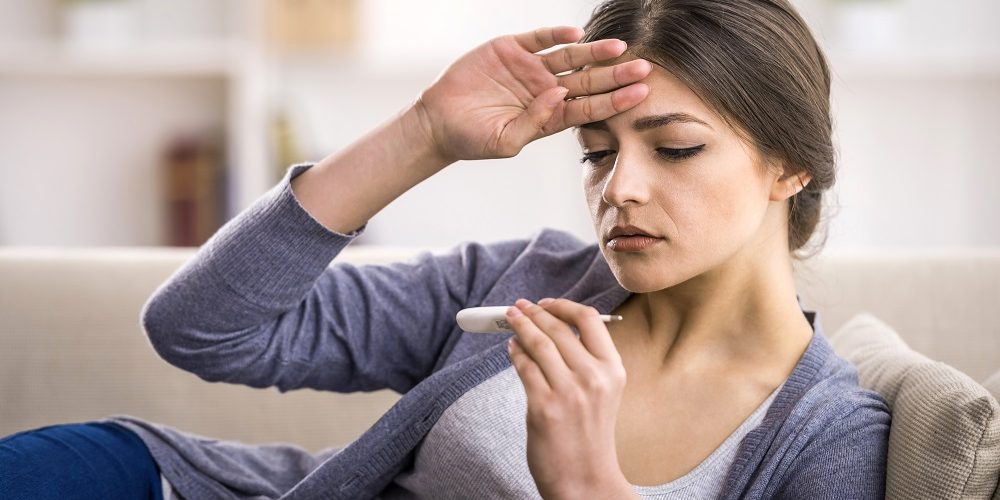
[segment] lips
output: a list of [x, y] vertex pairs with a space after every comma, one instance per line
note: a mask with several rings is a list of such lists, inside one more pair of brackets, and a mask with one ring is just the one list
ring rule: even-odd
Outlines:
[[620, 236], [645, 236], [653, 238], [660, 238], [660, 236], [655, 235], [649, 231], [634, 225], [629, 224], [627, 225], [616, 225], [607, 233], [607, 240], [611, 240]]

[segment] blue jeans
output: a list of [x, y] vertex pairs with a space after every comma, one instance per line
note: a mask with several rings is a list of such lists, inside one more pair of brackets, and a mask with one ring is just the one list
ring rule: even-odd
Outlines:
[[53, 425], [19, 432], [0, 439], [0, 498], [5, 500], [84, 499], [146, 499], [163, 500], [158, 467], [144, 443], [136, 434], [122, 426], [111, 423], [85, 422]]

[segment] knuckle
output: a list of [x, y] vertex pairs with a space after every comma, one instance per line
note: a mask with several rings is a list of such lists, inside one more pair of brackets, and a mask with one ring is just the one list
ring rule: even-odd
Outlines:
[[537, 418], [543, 422], [552, 423], [560, 422], [562, 413], [556, 405], [549, 404], [544, 406], [537, 411]]
[[550, 349], [554, 347], [550, 341], [543, 336], [538, 336], [529, 340], [528, 344], [531, 350], [536, 353], [544, 355], [548, 353]]
[[583, 306], [575, 311], [575, 315], [578, 320], [589, 320], [597, 317], [600, 315], [598, 310], [591, 306]]
[[565, 66], [571, 68], [576, 67], [573, 63], [573, 58], [572, 51], [568, 48], [562, 51], [564, 60]]
[[612, 77], [616, 85], [621, 85], [626, 80], [621, 74], [622, 70], [620, 66], [615, 66], [612, 70]]
[[516, 156], [521, 151], [521, 147], [514, 145], [505, 145], [501, 146], [497, 152], [497, 155], [504, 158], [508, 158]]
[[620, 112], [624, 110], [624, 106], [620, 102], [621, 96], [618, 92], [614, 92], [609, 95], [609, 102], [612, 109], [614, 113]]
[[616, 387], [625, 387], [627, 380], [627, 371], [621, 363], [617, 363], [610, 372], [611, 374], [611, 378], [614, 383]]
[[581, 103], [582, 108], [582, 112], [585, 118], [589, 121], [594, 121], [593, 106], [591, 99], [583, 99]]
[[581, 82], [581, 86], [586, 94], [590, 94], [594, 93], [593, 80], [591, 71], [584, 71], [580, 73]]
[[587, 392], [595, 394], [603, 394], [609, 391], [610, 385], [607, 380], [602, 374], [594, 372], [590, 372], [583, 377], [581, 384], [586, 390]]
[[558, 327], [559, 335], [567, 339], [572, 339], [576, 337], [577, 333], [572, 325], [565, 324]]

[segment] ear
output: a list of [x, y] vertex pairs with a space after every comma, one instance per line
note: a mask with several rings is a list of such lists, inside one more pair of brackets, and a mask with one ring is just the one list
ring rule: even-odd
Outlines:
[[771, 189], [770, 198], [771, 201], [782, 201], [790, 198], [804, 189], [807, 184], [811, 181], [812, 177], [809, 173], [804, 170], [792, 171], [788, 168], [782, 165], [782, 174], [775, 179]]

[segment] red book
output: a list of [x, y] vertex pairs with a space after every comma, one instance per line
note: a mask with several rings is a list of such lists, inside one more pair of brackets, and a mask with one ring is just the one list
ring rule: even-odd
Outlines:
[[200, 246], [222, 225], [224, 201], [222, 166], [219, 156], [216, 141], [209, 137], [197, 135], [181, 135], [171, 140], [165, 151], [164, 160], [167, 218], [167, 244], [173, 246]]

